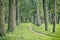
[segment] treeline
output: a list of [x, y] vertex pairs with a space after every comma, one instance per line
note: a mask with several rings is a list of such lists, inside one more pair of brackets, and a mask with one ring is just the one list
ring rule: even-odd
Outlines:
[[[60, 7], [59, 9], [60, 4], [59, 6], [60, 2], [59, 4], [60, 1], [58, 0], [58, 3], [57, 0], [0, 0], [0, 35], [2, 36], [6, 34], [5, 27], [5, 23], [8, 23], [8, 27], [7, 32], [13, 32], [17, 24], [18, 25], [21, 23], [30, 22], [36, 25], [37, 26], [41, 26], [42, 23], [45, 23], [45, 30], [48, 31], [48, 25], [49, 23], [53, 24], [53, 32], [55, 32], [57, 22], [59, 25], [60, 21], [60, 15], [59, 11]], [[57, 6], [58, 6], [58, 7], [57, 8]]]

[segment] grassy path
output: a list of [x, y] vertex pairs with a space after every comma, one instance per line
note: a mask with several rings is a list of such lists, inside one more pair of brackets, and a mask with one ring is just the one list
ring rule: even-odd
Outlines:
[[30, 27], [30, 31], [31, 31], [37, 34], [42, 34], [46, 36], [58, 38], [60, 38], [60, 37], [54, 36], [47, 34], [41, 32], [35, 31], [34, 30], [31, 25]]
[[[3, 40], [60, 40], [59, 38], [57, 38], [44, 35], [46, 34], [41, 34], [33, 31], [31, 27], [30, 28], [31, 23], [21, 23], [20, 25], [16, 27], [15, 31], [11, 33], [7, 33], [6, 36], [3, 37]], [[0, 39], [1, 40], [1, 37]]]

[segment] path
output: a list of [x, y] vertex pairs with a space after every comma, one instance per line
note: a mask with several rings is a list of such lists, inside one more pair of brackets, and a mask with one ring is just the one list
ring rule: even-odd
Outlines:
[[55, 37], [56, 38], [60, 38], [60, 37], [54, 36], [47, 34], [40, 32], [34, 31], [32, 27], [32, 26], [29, 27], [30, 31], [31, 31], [37, 34], [42, 34], [46, 36]]

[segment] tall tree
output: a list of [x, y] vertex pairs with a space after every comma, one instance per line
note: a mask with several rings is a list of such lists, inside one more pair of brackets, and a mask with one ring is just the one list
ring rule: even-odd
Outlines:
[[43, 9], [44, 13], [45, 25], [45, 29], [47, 32], [48, 28], [48, 16], [47, 9], [46, 0], [43, 0]]
[[4, 0], [0, 0], [0, 36], [6, 35], [5, 34], [5, 25], [4, 14]]
[[52, 13], [53, 9], [53, 0], [48, 0], [48, 4], [49, 14], [49, 21], [52, 25], [53, 21], [52, 22], [53, 19], [53, 13], [52, 15], [53, 11]]
[[56, 0], [53, 0], [54, 10], [53, 21], [53, 32], [55, 32], [56, 26]]
[[50, 3], [51, 5], [51, 0], [49, 0], [48, 8], [49, 12], [49, 22], [52, 23], [51, 16], [51, 8]]
[[36, 25], [39, 26], [41, 25], [40, 17], [39, 10], [39, 0], [36, 0], [37, 3], [36, 4], [37, 7], [36, 12]]
[[8, 27], [8, 31], [10, 32], [14, 31], [14, 29], [16, 26], [16, 6], [15, 2], [16, 4], [15, 0], [9, 0], [9, 16]]
[[18, 26], [20, 22], [19, 18], [20, 20], [19, 15], [19, 11], [18, 4], [18, 0], [16, 0], [16, 23]]
[[37, 0], [31, 0], [33, 7], [34, 13], [33, 11], [34, 15], [33, 13], [33, 18], [34, 22], [33, 23], [38, 26], [40, 26], [41, 22], [40, 20], [39, 9], [39, 1]]

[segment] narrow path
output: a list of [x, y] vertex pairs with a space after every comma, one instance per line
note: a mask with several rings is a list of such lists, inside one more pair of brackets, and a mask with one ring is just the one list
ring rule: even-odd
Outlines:
[[34, 28], [33, 30], [32, 26], [29, 27], [30, 31], [31, 31], [37, 34], [42, 34], [46, 36], [55, 37], [56, 38], [60, 38], [60, 37], [54, 36], [47, 34], [40, 32], [34, 31]]

